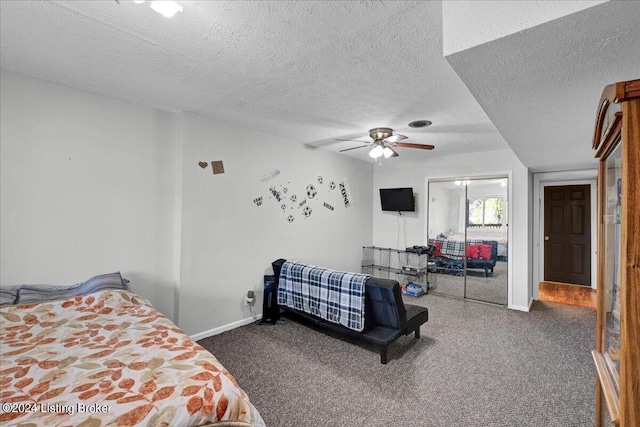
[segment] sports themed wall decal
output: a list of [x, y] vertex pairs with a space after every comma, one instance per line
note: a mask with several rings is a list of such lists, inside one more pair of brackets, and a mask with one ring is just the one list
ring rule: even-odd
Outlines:
[[314, 185], [313, 184], [309, 184], [306, 189], [307, 198], [312, 199], [317, 195], [317, 191]]
[[[316, 179], [317, 183], [308, 183], [302, 192], [296, 190], [291, 186], [291, 182], [284, 183], [280, 177], [280, 169], [276, 169], [263, 175], [260, 179], [263, 182], [274, 180], [268, 184], [268, 198], [277, 203], [287, 222], [292, 223], [296, 216], [295, 211], [299, 210], [304, 219], [308, 219], [312, 214], [316, 204], [321, 204], [330, 212], [336, 212], [336, 205], [344, 204], [345, 209], [353, 206], [353, 199], [347, 179], [341, 181], [327, 180], [326, 184], [323, 175], [316, 175]], [[253, 201], [256, 206], [262, 206], [265, 200], [261, 196], [254, 199]], [[337, 188], [339, 192], [334, 192]]]
[[275, 186], [273, 186], [269, 188], [269, 190], [274, 197], [275, 197], [278, 202], [281, 202], [283, 198], [283, 197], [280, 191], [277, 190]]
[[339, 183], [340, 191], [343, 198], [343, 203], [344, 201], [345, 208], [349, 208], [353, 203], [353, 199], [347, 179], [346, 178], [341, 182]]
[[208, 162], [205, 162], [202, 161], [198, 162], [198, 165], [203, 169], [207, 168], [208, 166]]
[[305, 208], [303, 210], [303, 214], [305, 218], [305, 219], [309, 217], [311, 215], [312, 211], [311, 207], [307, 206], [305, 206]]
[[270, 172], [262, 176], [260, 179], [263, 182], [265, 182], [280, 174], [280, 172], [277, 168], [276, 170]]

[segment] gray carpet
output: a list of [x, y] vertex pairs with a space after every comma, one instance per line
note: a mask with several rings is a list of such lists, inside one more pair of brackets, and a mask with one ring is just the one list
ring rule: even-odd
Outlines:
[[[508, 305], [507, 266], [507, 262], [502, 261], [498, 261], [494, 268], [494, 272], [489, 274], [488, 278], [484, 276], [484, 270], [472, 269], [467, 270], [466, 285], [466, 297], [473, 299], [505, 305]], [[464, 277], [441, 273], [430, 273], [429, 280], [434, 287], [431, 292], [463, 298], [465, 294], [464, 283]]]
[[529, 313], [512, 311], [505, 308], [428, 294], [410, 302], [429, 307], [430, 319], [422, 328], [422, 338], [403, 337], [389, 347], [389, 364], [381, 365], [376, 347], [360, 342], [352, 342], [334, 333], [318, 330], [286, 318], [274, 326], [247, 325], [198, 342], [209, 349], [236, 378], [270, 427], [299, 426], [587, 426], [594, 425], [594, 385], [595, 371], [590, 353], [595, 341], [595, 312], [586, 308], [536, 302]]

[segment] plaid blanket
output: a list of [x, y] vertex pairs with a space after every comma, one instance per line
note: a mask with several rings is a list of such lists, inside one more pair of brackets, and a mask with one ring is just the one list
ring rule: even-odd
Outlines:
[[311, 265], [286, 261], [283, 265], [280, 275], [278, 291], [278, 304], [311, 314], [359, 332], [364, 329], [365, 283], [369, 276], [362, 274], [342, 272], [321, 268]]
[[434, 239], [429, 239], [429, 244], [433, 244], [435, 242], [442, 243], [441, 252], [443, 256], [456, 260], [463, 260], [466, 256], [466, 246], [484, 243], [484, 240], [456, 240]]

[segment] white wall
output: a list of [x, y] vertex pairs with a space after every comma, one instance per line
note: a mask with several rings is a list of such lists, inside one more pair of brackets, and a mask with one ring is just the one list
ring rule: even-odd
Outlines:
[[509, 295], [509, 307], [527, 311], [531, 301], [531, 277], [530, 252], [531, 184], [529, 171], [509, 149], [481, 153], [461, 154], [456, 156], [438, 157], [431, 160], [396, 163], [390, 160], [375, 168], [374, 182], [373, 219], [373, 245], [384, 247], [396, 247], [397, 238], [396, 213], [381, 212], [378, 189], [382, 188], [411, 186], [418, 195], [419, 206], [416, 212], [404, 214], [407, 238], [407, 246], [426, 243], [426, 214], [428, 207], [426, 197], [426, 181], [430, 179], [510, 174], [509, 187], [509, 201], [511, 209], [509, 244], [509, 267], [512, 273]]
[[[188, 333], [215, 333], [218, 327], [232, 321], [242, 322], [250, 313], [243, 305], [243, 297], [248, 290], [261, 291], [266, 268], [277, 258], [293, 259], [339, 270], [360, 271], [362, 248], [371, 244], [372, 220], [373, 164], [324, 150], [314, 149], [268, 134], [194, 114], [184, 114], [184, 139], [182, 237], [182, 270], [180, 288], [180, 325]], [[351, 189], [354, 202], [352, 207], [346, 209], [338, 188], [330, 190], [329, 181], [337, 183], [346, 178]], [[305, 202], [312, 209], [311, 216], [305, 218], [299, 205], [306, 197], [306, 186], [313, 183], [319, 193]], [[213, 175], [210, 165], [204, 170], [197, 165], [199, 161], [210, 162], [216, 160], [224, 161], [225, 174]], [[277, 202], [268, 189], [272, 186], [281, 191], [287, 188], [284, 202]], [[264, 183], [260, 178], [274, 170], [281, 173]], [[262, 293], [257, 292], [256, 311], [261, 313]], [[257, 206], [253, 201], [263, 197], [263, 205]], [[289, 200], [294, 193], [297, 197], [296, 205]], [[287, 222], [287, 215], [295, 216], [293, 222]], [[333, 211], [323, 206], [325, 202], [334, 207]], [[323, 184], [318, 183], [318, 176], [323, 177]], [[282, 203], [286, 203], [286, 211], [281, 210]]]
[[172, 116], [154, 109], [52, 84], [3, 71], [0, 77], [1, 88], [0, 121], [0, 235], [0, 280], [2, 285], [27, 283], [70, 284], [81, 282], [95, 275], [119, 270], [130, 280], [134, 290], [151, 300], [159, 310], [171, 317], [173, 313], [172, 250], [174, 244], [172, 230], [175, 212], [167, 201], [173, 197], [172, 173], [174, 169], [173, 138], [166, 138], [173, 131]]
[[429, 191], [429, 205], [431, 208], [431, 213], [424, 216], [429, 218], [429, 231], [428, 235], [434, 237], [441, 233], [448, 231], [454, 225], [451, 225], [450, 216], [450, 209], [442, 209], [432, 208], [437, 206], [445, 207], [449, 206], [451, 199], [451, 191], [446, 188], [446, 184], [442, 183], [443, 184], [432, 185]]
[[[250, 310], [243, 305], [244, 296], [249, 289], [258, 290], [254, 313], [261, 314], [263, 274], [267, 273], [273, 260], [282, 257], [342, 270], [359, 271], [363, 246], [371, 245], [373, 164], [323, 150], [313, 149], [272, 135], [190, 113], [170, 113], [69, 88], [2, 71], [1, 77], [0, 156], [1, 160], [0, 275], [1, 285], [26, 283], [73, 284], [98, 274], [120, 270], [131, 282], [133, 290], [147, 298], [190, 335], [204, 336], [252, 321]], [[319, 194], [305, 204], [313, 209], [306, 220], [300, 207], [289, 202], [287, 213], [270, 197], [269, 186], [288, 187], [288, 198], [295, 193], [299, 203], [306, 198], [306, 185], [314, 184]], [[329, 190], [330, 180], [337, 184], [346, 178], [353, 196], [353, 205], [346, 209], [338, 188]], [[222, 159], [226, 173], [213, 175], [210, 161]], [[260, 180], [263, 175], [278, 168], [281, 173], [265, 183]], [[252, 200], [262, 196], [264, 205], [258, 207]], [[210, 162], [205, 170], [198, 165], [199, 161]], [[296, 218], [291, 224], [286, 220], [289, 214]]]

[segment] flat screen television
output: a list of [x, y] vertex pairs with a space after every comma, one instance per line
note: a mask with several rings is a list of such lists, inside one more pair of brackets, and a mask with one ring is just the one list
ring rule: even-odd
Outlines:
[[413, 190], [410, 186], [409, 188], [398, 188], [380, 189], [380, 197], [382, 209], [384, 211], [409, 211], [414, 212], [415, 208]]

